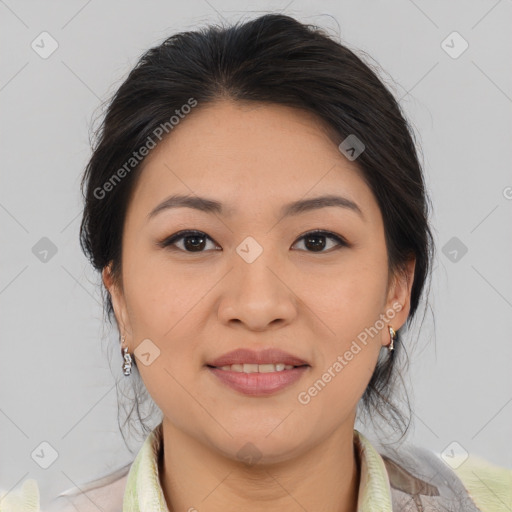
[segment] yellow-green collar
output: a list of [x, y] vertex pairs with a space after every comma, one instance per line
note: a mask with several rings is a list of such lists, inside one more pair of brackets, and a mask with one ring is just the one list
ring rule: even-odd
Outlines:
[[[128, 477], [123, 502], [123, 512], [143, 512], [149, 510], [153, 512], [169, 512], [159, 480], [158, 469], [158, 460], [162, 437], [162, 422], [149, 435], [143, 444], [132, 465]], [[357, 512], [392, 512], [390, 485], [383, 459], [365, 436], [354, 429], [354, 444], [359, 455], [360, 467], [360, 481]]]

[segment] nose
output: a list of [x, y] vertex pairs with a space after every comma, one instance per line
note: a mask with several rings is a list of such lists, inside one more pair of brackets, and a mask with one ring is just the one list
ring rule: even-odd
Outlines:
[[242, 324], [252, 331], [262, 331], [275, 327], [281, 327], [291, 322], [297, 314], [298, 299], [293, 290], [293, 284], [289, 275], [283, 269], [283, 265], [278, 265], [267, 256], [270, 251], [264, 251], [260, 257], [251, 263], [246, 262], [235, 254], [235, 267], [227, 277], [223, 289], [218, 311], [219, 320], [226, 324]]

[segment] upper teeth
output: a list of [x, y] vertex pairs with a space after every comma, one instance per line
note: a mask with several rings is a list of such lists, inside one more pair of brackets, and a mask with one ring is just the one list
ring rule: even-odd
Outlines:
[[276, 364], [236, 364], [219, 367], [222, 370], [249, 373], [266, 373], [287, 370], [294, 368], [294, 365], [286, 365], [283, 363]]

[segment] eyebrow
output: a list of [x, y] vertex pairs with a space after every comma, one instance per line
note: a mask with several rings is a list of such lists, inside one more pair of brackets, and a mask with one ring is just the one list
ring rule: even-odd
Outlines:
[[[284, 205], [281, 209], [281, 217], [286, 217], [326, 207], [338, 207], [354, 211], [354, 212], [364, 219], [364, 216], [359, 206], [353, 201], [345, 197], [334, 195], [326, 195], [313, 198], [298, 200]], [[225, 211], [221, 202], [214, 200], [199, 196], [177, 195], [172, 195], [156, 206], [148, 215], [148, 221], [161, 212], [169, 209], [186, 207], [209, 213], [214, 213], [222, 215], [232, 215], [234, 210]]]

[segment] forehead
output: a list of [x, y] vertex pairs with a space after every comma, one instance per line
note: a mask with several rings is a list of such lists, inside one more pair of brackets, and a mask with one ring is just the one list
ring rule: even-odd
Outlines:
[[[153, 163], [180, 159], [185, 155], [188, 162], [201, 161], [202, 165], [222, 160], [227, 164], [230, 158], [237, 158], [237, 168], [242, 172], [253, 167], [255, 163], [272, 161], [282, 163], [289, 162], [295, 163], [305, 157], [308, 165], [319, 156], [334, 157], [340, 161], [345, 160], [346, 166], [356, 170], [357, 166], [342, 157], [337, 147], [339, 142], [333, 128], [312, 113], [283, 105], [244, 101], [220, 100], [203, 105], [198, 105], [175, 125], [167, 136], [145, 159], [144, 166], [149, 166]], [[191, 172], [201, 172], [201, 169], [190, 169]]]
[[139, 204], [143, 203], [146, 210], [151, 209], [171, 193], [178, 193], [215, 197], [226, 206], [226, 214], [238, 213], [241, 208], [253, 205], [258, 209], [307, 197], [337, 193], [363, 204], [372, 201], [372, 196], [356, 164], [345, 158], [338, 149], [334, 131], [321, 120], [311, 113], [281, 105], [226, 101], [217, 102], [195, 107], [145, 159], [133, 198]]

